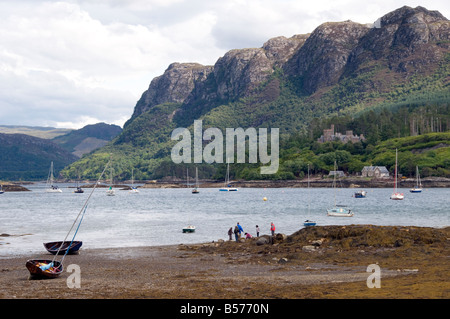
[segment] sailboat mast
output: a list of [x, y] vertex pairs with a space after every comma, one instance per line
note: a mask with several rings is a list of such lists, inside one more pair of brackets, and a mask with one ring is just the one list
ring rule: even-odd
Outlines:
[[396, 154], [395, 169], [395, 175], [394, 179], [395, 177], [394, 189], [394, 193], [396, 193], [397, 183], [397, 148], [396, 150]]

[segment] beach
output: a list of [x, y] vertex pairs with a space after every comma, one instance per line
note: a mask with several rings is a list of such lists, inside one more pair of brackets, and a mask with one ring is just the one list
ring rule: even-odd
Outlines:
[[[257, 237], [239, 242], [223, 240], [207, 243], [125, 248], [82, 249], [78, 255], [67, 255], [64, 260], [64, 267], [74, 264], [79, 266], [81, 279], [79, 287], [68, 288], [73, 280], [72, 273], [65, 271], [56, 279], [30, 280], [28, 271], [25, 266], [27, 259], [43, 258], [52, 259], [53, 255], [44, 252], [34, 256], [18, 256], [0, 259], [0, 298], [5, 299], [271, 299], [286, 298], [290, 299], [309, 298], [317, 299], [404, 298], [446, 299], [450, 297], [450, 277], [448, 273], [448, 261], [450, 253], [450, 227], [442, 228], [395, 226], [352, 225], [348, 226], [320, 226], [304, 228], [293, 234], [288, 235], [278, 234], [273, 237], [266, 236], [269, 243], [259, 245]], [[380, 270], [379, 287], [369, 288], [368, 279], [373, 273], [367, 269], [369, 265], [378, 265]]]

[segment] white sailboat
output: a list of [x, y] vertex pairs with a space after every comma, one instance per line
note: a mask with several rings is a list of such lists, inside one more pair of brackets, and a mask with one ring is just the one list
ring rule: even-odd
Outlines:
[[106, 192], [106, 195], [109, 196], [115, 196], [115, 190], [113, 188], [113, 179], [112, 175], [113, 169], [111, 165], [110, 170], [110, 185]]
[[421, 183], [420, 178], [418, 167], [417, 165], [416, 167], [416, 185], [411, 189], [410, 190], [411, 193], [418, 193], [422, 192], [422, 187]]
[[129, 193], [131, 193], [135, 194], [139, 193], [138, 189], [135, 187], [134, 186], [134, 169], [132, 169], [132, 185], [130, 191], [129, 189]]
[[227, 165], [227, 171], [225, 180], [224, 187], [220, 188], [219, 191], [238, 191], [238, 189], [231, 186], [229, 179], [229, 162]]
[[[310, 181], [309, 176], [310, 178], [309, 163], [308, 166], [308, 217], [310, 214]], [[305, 227], [314, 226], [316, 225], [316, 222], [311, 220], [306, 220], [304, 223], [304, 225]]]
[[349, 209], [346, 209], [345, 206], [340, 205], [336, 205], [336, 171], [337, 173], [336, 165], [336, 161], [334, 164], [334, 176], [333, 180], [334, 196], [334, 207], [330, 209], [327, 209], [327, 216], [342, 217], [351, 217], [355, 214]]
[[394, 191], [391, 196], [390, 199], [395, 200], [403, 200], [404, 198], [404, 194], [397, 191], [397, 182], [398, 174], [397, 167], [398, 153], [396, 148], [396, 156], [395, 167], [395, 171], [394, 180], [395, 178], [394, 185]]
[[199, 193], [198, 186], [198, 169], [196, 166], [196, 180], [194, 189], [192, 191], [193, 194], [197, 194]]
[[53, 162], [52, 160], [49, 172], [49, 174], [46, 185], [46, 192], [51, 193], [62, 193], [62, 190], [57, 187], [58, 186], [54, 185], [54, 179], [53, 170], [54, 170], [53, 166]]

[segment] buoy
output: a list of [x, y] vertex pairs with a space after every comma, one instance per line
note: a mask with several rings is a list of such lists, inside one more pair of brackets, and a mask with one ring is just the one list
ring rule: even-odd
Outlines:
[[267, 198], [265, 197], [262, 199], [265, 201], [267, 201]]

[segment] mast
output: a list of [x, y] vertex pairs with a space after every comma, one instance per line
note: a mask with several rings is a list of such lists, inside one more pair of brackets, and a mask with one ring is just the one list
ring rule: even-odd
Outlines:
[[396, 150], [396, 154], [395, 169], [395, 174], [394, 179], [395, 177], [394, 189], [394, 193], [396, 193], [397, 185], [397, 148]]

